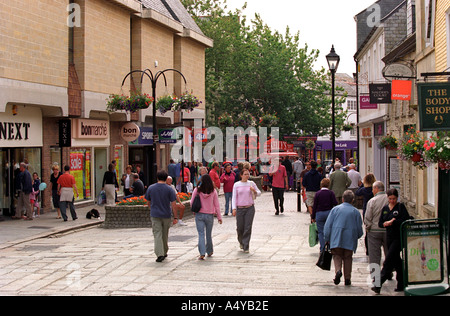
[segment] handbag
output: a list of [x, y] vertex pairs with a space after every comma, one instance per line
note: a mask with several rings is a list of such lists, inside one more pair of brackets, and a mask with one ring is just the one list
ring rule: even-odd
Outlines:
[[202, 205], [201, 203], [200, 196], [197, 192], [197, 195], [195, 197], [191, 206], [191, 211], [195, 213], [198, 213], [201, 209]]
[[318, 238], [317, 223], [314, 222], [309, 225], [309, 246], [312, 247], [313, 247], [318, 244]]
[[331, 265], [332, 255], [331, 253], [329, 244], [326, 244], [323, 252], [321, 252], [317, 263], [316, 264], [317, 266], [323, 270], [330, 271], [331, 269]]

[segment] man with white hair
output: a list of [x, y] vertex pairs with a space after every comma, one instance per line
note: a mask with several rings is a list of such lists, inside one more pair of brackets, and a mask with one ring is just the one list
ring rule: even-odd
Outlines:
[[361, 186], [362, 182], [362, 178], [359, 172], [357, 171], [356, 170], [356, 166], [355, 164], [351, 164], [347, 167], [349, 167], [348, 176], [349, 177], [351, 181], [351, 185], [348, 188], [348, 189], [353, 191], [354, 192]]
[[336, 162], [334, 166], [335, 171], [330, 175], [330, 187], [329, 189], [333, 191], [339, 204], [343, 203], [342, 202], [342, 198], [343, 194], [347, 189], [350, 185], [352, 183], [347, 173], [341, 170], [342, 165], [340, 162]]

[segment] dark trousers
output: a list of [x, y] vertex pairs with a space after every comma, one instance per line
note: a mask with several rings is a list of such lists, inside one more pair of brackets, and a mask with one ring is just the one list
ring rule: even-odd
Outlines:
[[272, 187], [273, 201], [274, 199], [275, 208], [277, 212], [281, 210], [282, 213], [284, 210], [284, 194], [285, 188], [282, 188]]
[[66, 220], [67, 222], [68, 217], [66, 213], [66, 210], [68, 204], [69, 206], [70, 212], [73, 220], [77, 219], [77, 215], [75, 209], [73, 200], [72, 202], [66, 201], [61, 201], [59, 202], [61, 214], [65, 222]]
[[252, 206], [247, 208], [243, 208], [237, 207], [236, 217], [237, 229], [238, 240], [241, 246], [244, 251], [248, 251], [252, 232], [252, 227], [255, 214], [255, 208], [256, 207]]
[[381, 279], [381, 285], [386, 281], [394, 270], [396, 271], [397, 289], [403, 290], [403, 275], [402, 260], [400, 256], [401, 250], [401, 245], [400, 240], [388, 240], [387, 243], [388, 249], [381, 273], [380, 277]]

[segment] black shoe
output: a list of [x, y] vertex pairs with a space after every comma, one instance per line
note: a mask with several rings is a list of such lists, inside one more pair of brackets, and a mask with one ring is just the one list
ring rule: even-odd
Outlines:
[[284, 213], [284, 209], [282, 208], [280, 212], [283, 213]]
[[381, 287], [373, 287], [370, 289], [376, 293], [376, 294], [380, 294], [381, 290]]
[[156, 262], [162, 262], [165, 258], [165, 256], [159, 256], [156, 260]]
[[276, 211], [275, 215], [279, 215], [279, 211]]
[[351, 284], [351, 280], [350, 279], [346, 279], [345, 281], [345, 285], [348, 286], [352, 285]]
[[335, 279], [333, 279], [335, 285], [338, 285], [340, 282], [341, 276], [342, 278], [342, 273], [341, 271], [337, 271], [335, 277]]

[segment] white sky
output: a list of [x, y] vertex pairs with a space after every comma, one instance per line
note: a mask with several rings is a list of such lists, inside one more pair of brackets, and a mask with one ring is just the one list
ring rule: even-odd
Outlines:
[[247, 8], [243, 13], [249, 20], [253, 18], [255, 13], [259, 13], [263, 21], [271, 28], [284, 34], [287, 26], [289, 26], [291, 35], [300, 30], [300, 44], [308, 43], [309, 51], [312, 49], [320, 49], [320, 55], [315, 66], [316, 70], [322, 67], [328, 68], [325, 56], [329, 53], [332, 45], [334, 44], [336, 52], [342, 58], [338, 70], [339, 73], [346, 73], [351, 76], [356, 71], [355, 64], [353, 57], [356, 52], [356, 23], [354, 20], [354, 16], [372, 5], [376, 0], [259, 0], [227, 0], [228, 9], [241, 8], [246, 1], [247, 3]]

